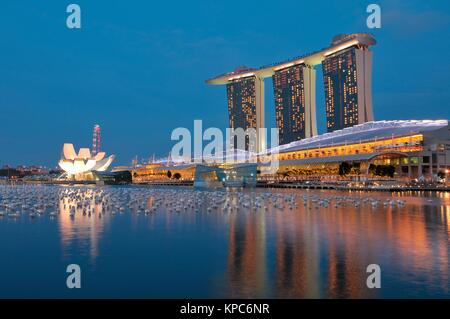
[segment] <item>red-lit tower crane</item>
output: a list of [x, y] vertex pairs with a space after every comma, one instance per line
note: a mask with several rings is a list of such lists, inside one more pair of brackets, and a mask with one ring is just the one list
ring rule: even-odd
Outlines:
[[100, 152], [101, 148], [101, 130], [100, 125], [96, 124], [95, 125], [93, 131], [92, 153], [95, 157], [95, 155]]

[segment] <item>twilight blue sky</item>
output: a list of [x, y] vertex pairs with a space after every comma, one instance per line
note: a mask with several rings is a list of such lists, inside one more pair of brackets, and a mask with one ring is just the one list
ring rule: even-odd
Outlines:
[[[306, 1], [275, 0], [180, 1], [84, 0], [58, 1], [4, 0], [0, 7], [0, 165], [35, 164], [54, 166], [58, 160], [62, 144], [70, 140], [77, 147], [90, 145], [93, 124], [102, 124], [103, 150], [118, 155], [115, 164], [130, 164], [132, 157], [147, 158], [152, 154], [166, 155], [171, 148], [170, 133], [174, 127], [193, 127], [193, 119], [203, 119], [205, 127], [227, 127], [226, 92], [224, 86], [206, 86], [205, 79], [243, 65], [256, 67], [326, 47], [337, 33], [372, 32], [379, 42], [374, 48], [373, 94], [376, 119], [450, 119], [450, 2], [441, 0], [375, 1], [326, 0]], [[366, 5], [377, 2], [382, 7], [382, 29], [370, 30], [366, 27]], [[69, 30], [66, 26], [66, 6], [71, 3], [80, 4], [82, 12], [82, 30]], [[322, 73], [318, 67], [317, 99], [319, 131], [324, 132], [325, 120]], [[266, 82], [266, 126], [274, 127], [272, 82], [269, 78]]]

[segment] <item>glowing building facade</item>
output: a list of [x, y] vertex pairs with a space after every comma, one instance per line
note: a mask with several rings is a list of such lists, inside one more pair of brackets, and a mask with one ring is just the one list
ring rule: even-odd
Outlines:
[[[369, 178], [373, 176], [377, 177], [377, 173], [371, 172], [371, 167], [393, 166], [396, 178], [408, 180], [421, 179], [433, 180], [450, 172], [450, 128], [448, 120], [404, 120], [402, 121], [390, 121], [368, 122], [317, 136], [289, 143], [270, 150], [273, 157], [272, 162], [276, 159], [279, 164], [277, 175], [284, 175], [293, 180], [313, 179], [322, 180], [333, 180], [341, 177], [339, 171], [341, 164], [345, 162], [351, 165], [353, 170], [348, 176]], [[278, 178], [275, 176], [271, 176], [267, 179]]]
[[[259, 135], [259, 129], [264, 127], [264, 81], [256, 76], [251, 76], [232, 80], [227, 85], [228, 108], [229, 116], [229, 127], [234, 129], [241, 128], [245, 131], [249, 129], [254, 129], [256, 134], [256, 145], [250, 145], [250, 138], [246, 139], [245, 148], [247, 150], [251, 149], [257, 151], [261, 150], [264, 146], [264, 142]], [[237, 148], [237, 144], [233, 141], [234, 148]]]
[[[280, 145], [317, 135], [316, 120], [316, 75], [315, 66], [321, 64], [324, 72], [325, 93], [326, 97], [327, 128], [329, 132], [373, 120], [371, 82], [372, 54], [368, 48], [376, 43], [372, 35], [364, 33], [336, 36], [328, 47], [310, 54], [302, 55], [288, 60], [254, 69], [240, 67], [234, 71], [217, 76], [206, 81], [208, 84], [227, 85], [228, 99], [228, 106], [230, 117], [230, 128], [243, 127], [264, 128], [264, 78], [273, 77], [275, 103], [276, 121], [280, 137]], [[266, 145], [264, 136], [257, 136], [257, 151], [264, 150]]]
[[81, 148], [76, 154], [73, 144], [65, 143], [62, 150], [61, 158], [58, 163], [60, 167], [65, 173], [63, 177], [67, 179], [82, 180], [95, 180], [96, 178], [94, 172], [103, 172], [108, 169], [115, 157], [112, 155], [108, 157], [105, 157], [105, 152], [100, 152], [92, 156], [89, 148]]
[[[175, 173], [179, 177], [176, 182], [194, 181], [198, 186], [209, 187], [220, 184], [239, 187], [256, 185], [256, 180], [263, 182], [284, 181], [320, 181], [331, 182], [343, 180], [364, 181], [396, 180], [406, 182], [414, 180], [423, 181], [438, 181], [445, 179], [448, 183], [450, 176], [450, 125], [448, 120], [397, 120], [387, 121], [369, 122], [281, 145], [257, 154], [254, 162], [249, 162], [242, 158], [234, 162], [220, 162], [196, 164], [189, 160], [183, 162], [152, 164], [137, 168], [132, 173], [134, 183], [173, 182]], [[349, 171], [342, 171], [342, 167], [347, 167]]]
[[276, 124], [279, 131], [279, 144], [285, 144], [308, 137], [317, 136], [316, 117], [315, 86], [316, 72], [312, 66], [301, 64], [275, 71], [273, 76], [273, 80], [275, 104]]
[[327, 131], [329, 132], [368, 122], [373, 120], [372, 96], [371, 89], [372, 53], [363, 46], [354, 46], [342, 51], [339, 51], [327, 57], [322, 63], [325, 94], [326, 108]]

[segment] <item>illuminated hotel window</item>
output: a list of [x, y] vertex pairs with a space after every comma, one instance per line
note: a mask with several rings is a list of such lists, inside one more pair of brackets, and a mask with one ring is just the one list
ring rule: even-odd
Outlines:
[[322, 63], [326, 102], [327, 128], [329, 132], [358, 124], [357, 86], [357, 76], [355, 52], [354, 48], [350, 48], [344, 51], [339, 52], [326, 58]]
[[[230, 128], [241, 128], [244, 130], [257, 127], [256, 118], [256, 98], [255, 77], [242, 78], [244, 79], [235, 80], [227, 84], [228, 107], [229, 115], [229, 124]], [[246, 139], [245, 148], [248, 149], [248, 141]], [[237, 146], [235, 142], [235, 147]]]
[[305, 138], [306, 134], [305, 129], [305, 95], [303, 79], [303, 65], [296, 65], [291, 67], [277, 71], [273, 75], [274, 96], [275, 98], [276, 120], [279, 130], [279, 143], [284, 144]]

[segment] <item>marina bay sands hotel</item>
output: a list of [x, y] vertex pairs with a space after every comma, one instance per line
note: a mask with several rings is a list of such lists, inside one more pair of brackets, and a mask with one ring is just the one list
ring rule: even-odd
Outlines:
[[206, 80], [207, 84], [226, 85], [228, 101], [229, 123], [230, 128], [257, 129], [257, 152], [266, 148], [266, 142], [263, 136], [259, 134], [258, 129], [265, 127], [264, 120], [264, 80], [272, 76], [274, 93], [276, 117], [276, 124], [279, 131], [280, 145], [317, 135], [316, 112], [316, 65], [322, 64], [326, 106], [326, 121], [327, 131], [330, 132], [366, 122], [373, 121], [372, 94], [371, 89], [372, 67], [372, 53], [368, 48], [376, 43], [373, 35], [362, 33], [356, 33], [348, 35], [339, 35], [334, 38], [330, 46], [321, 50], [278, 63], [258, 68], [239, 67], [234, 71]]

